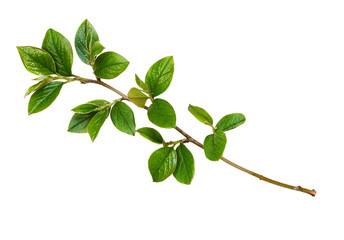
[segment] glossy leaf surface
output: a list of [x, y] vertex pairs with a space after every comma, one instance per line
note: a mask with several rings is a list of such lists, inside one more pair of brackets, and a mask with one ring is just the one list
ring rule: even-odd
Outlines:
[[42, 49], [37, 48], [28, 46], [20, 46], [22, 47], [17, 47], [17, 49], [20, 55], [22, 61], [26, 69], [30, 72], [37, 75], [49, 75], [54, 74], [56, 73], [56, 69], [54, 60], [50, 54], [46, 51]]
[[171, 175], [174, 171], [176, 167], [177, 162], [176, 151], [171, 147], [163, 147], [153, 152], [150, 157], [148, 162], [149, 170], [153, 179], [154, 182], [159, 182], [163, 181]]
[[35, 113], [39, 112], [45, 109], [51, 105], [57, 97], [58, 96], [63, 85], [63, 82], [55, 81], [54, 81], [42, 88], [37, 91], [31, 96], [28, 107], [28, 111], [29, 115]]
[[149, 107], [147, 112], [149, 120], [154, 124], [160, 127], [165, 128], [174, 128], [176, 124], [176, 117], [175, 112], [173, 108], [166, 100], [160, 99], [155, 99], [151, 105]]
[[91, 120], [88, 125], [88, 132], [90, 137], [92, 141], [94, 141], [98, 135], [99, 132], [107, 117], [108, 117], [109, 111], [108, 109], [103, 109], [95, 114]]
[[195, 170], [194, 165], [194, 159], [192, 154], [186, 146], [182, 143], [177, 147], [176, 151], [177, 155], [177, 165], [175, 170], [173, 174], [176, 179], [180, 182], [184, 184], [191, 184], [192, 178], [193, 180]]
[[171, 56], [161, 59], [152, 65], [148, 71], [145, 78], [145, 82], [149, 90], [150, 94], [153, 98], [161, 94], [166, 91], [170, 84], [171, 83], [174, 71], [174, 61], [172, 56]]
[[201, 122], [205, 124], [213, 125], [213, 120], [211, 116], [202, 108], [195, 106], [194, 106], [190, 104], [188, 108], [189, 112], [197, 119]]
[[153, 128], [145, 127], [137, 130], [137, 131], [140, 135], [153, 142], [158, 144], [162, 144], [164, 140], [163, 139], [160, 133], [156, 130]]
[[122, 102], [116, 102], [112, 108], [111, 111], [111, 118], [113, 123], [117, 129], [123, 132], [133, 136], [135, 135], [136, 128], [134, 114], [132, 110], [126, 103]]
[[73, 53], [72, 47], [70, 43], [63, 35], [56, 31], [52, 29], [49, 29], [46, 33], [46, 34], [43, 41], [42, 48], [43, 49], [47, 51], [53, 58], [55, 60], [56, 66], [56, 72], [63, 76], [70, 76], [72, 75]]
[[97, 112], [91, 112], [87, 114], [83, 114], [75, 113], [72, 118], [69, 124], [68, 129], [69, 132], [78, 133], [87, 133], [88, 131], [88, 126], [90, 122], [93, 117]]
[[122, 73], [128, 67], [129, 63], [125, 58], [118, 54], [114, 52], [105, 52], [98, 56], [93, 66], [94, 74], [98, 77], [104, 79], [112, 79], [116, 77]]
[[240, 113], [232, 113], [234, 114], [229, 114], [225, 116], [217, 123], [216, 128], [220, 130], [225, 131], [231, 130], [239, 126], [245, 122], [245, 120], [246, 120], [244, 115]]
[[217, 130], [214, 134], [211, 134], [206, 137], [204, 141], [204, 149], [206, 157], [210, 160], [215, 161], [219, 160], [222, 156], [225, 149], [227, 140], [226, 137], [225, 132], [224, 134], [221, 130]]

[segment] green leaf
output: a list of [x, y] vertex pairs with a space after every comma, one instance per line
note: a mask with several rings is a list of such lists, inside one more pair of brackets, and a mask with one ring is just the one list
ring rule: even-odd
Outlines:
[[129, 63], [125, 58], [118, 54], [114, 52], [105, 52], [98, 56], [93, 66], [94, 73], [97, 77], [105, 79], [112, 79], [116, 77], [122, 73], [128, 67]]
[[51, 78], [51, 76], [46, 76], [42, 75], [44, 76], [40, 76], [31, 80], [36, 81], [40, 81], [45, 80], [49, 78]]
[[39, 112], [45, 109], [51, 105], [57, 97], [58, 96], [63, 85], [63, 82], [55, 81], [50, 83], [44, 87], [35, 92], [31, 97], [29, 102], [28, 111], [29, 115], [35, 113]]
[[72, 47], [70, 43], [63, 35], [56, 31], [52, 29], [49, 29], [46, 33], [44, 40], [43, 39], [42, 49], [46, 50], [53, 58], [55, 60], [56, 66], [56, 72], [61, 75], [64, 76], [70, 76], [72, 75], [73, 53]]
[[132, 103], [133, 103], [137, 106], [142, 108], [144, 107], [146, 102], [148, 98], [149, 97], [140, 90], [136, 88], [131, 88], [128, 93], [128, 97]]
[[226, 143], [227, 142], [225, 132], [224, 134], [221, 130], [217, 130], [214, 134], [211, 134], [206, 137], [204, 141], [204, 149], [206, 157], [210, 160], [215, 161], [219, 160], [222, 156], [225, 149]]
[[145, 78], [145, 82], [149, 90], [150, 94], [153, 98], [161, 94], [166, 91], [170, 84], [171, 83], [174, 71], [174, 61], [172, 56], [170, 56], [162, 59], [153, 64], [149, 70], [148, 71]]
[[133, 136], [135, 135], [135, 130], [136, 128], [134, 114], [130, 107], [126, 104], [123, 102], [116, 102], [112, 108], [111, 111], [111, 118], [113, 123], [117, 129], [123, 132]]
[[211, 116], [202, 108], [195, 106], [194, 106], [190, 104], [188, 108], [189, 112], [197, 119], [201, 122], [205, 124], [211, 125], [213, 124], [213, 120]]
[[175, 112], [172, 106], [166, 101], [162, 99], [155, 99], [151, 105], [149, 107], [147, 112], [149, 120], [154, 124], [160, 127], [165, 128], [174, 128], [176, 125], [176, 117]]
[[93, 142], [96, 138], [99, 132], [107, 117], [108, 117], [109, 111], [108, 109], [103, 109], [95, 114], [91, 120], [88, 125], [88, 132], [90, 137], [92, 141]]
[[72, 118], [69, 124], [68, 130], [69, 132], [78, 133], [87, 133], [88, 131], [88, 126], [91, 120], [97, 112], [91, 112], [87, 114], [83, 114], [75, 113]]
[[171, 175], [174, 171], [177, 163], [176, 152], [173, 147], [163, 147], [153, 152], [150, 157], [148, 162], [149, 170], [153, 179], [154, 182], [159, 182], [163, 181]]
[[[77, 31], [75, 38], [75, 45], [76, 51], [80, 59], [85, 63], [90, 65], [90, 48], [89, 50], [90, 45], [93, 46], [94, 42], [99, 41], [99, 39], [98, 35], [96, 31], [90, 22], [86, 19], [80, 26]], [[87, 44], [87, 36], [88, 34], [90, 39]], [[90, 35], [89, 32], [91, 33]]]
[[220, 130], [225, 131], [231, 130], [239, 126], [245, 122], [245, 120], [246, 120], [244, 115], [240, 113], [232, 113], [234, 114], [229, 114], [225, 116], [217, 123], [216, 128]]
[[135, 73], [135, 79], [136, 83], [143, 91], [147, 92], [149, 91], [147, 86]]
[[56, 69], [55, 65], [54, 60], [51, 55], [47, 52], [45, 50], [33, 47], [27, 46], [20, 46], [22, 47], [17, 47], [17, 49], [20, 55], [22, 61], [26, 69], [30, 72], [37, 75], [49, 75], [54, 74], [56, 73]]
[[156, 130], [153, 128], [145, 127], [137, 130], [137, 131], [140, 135], [153, 142], [153, 143], [162, 144], [164, 141], [160, 133]]
[[89, 113], [96, 110], [99, 106], [95, 104], [89, 103], [84, 103], [86, 104], [82, 104], [72, 109], [72, 111], [77, 113], [84, 114]]
[[82, 104], [72, 109], [72, 111], [76, 112], [77, 113], [84, 114], [99, 110], [99, 108], [105, 105], [109, 104], [109, 102], [105, 100], [95, 100]]
[[49, 84], [52, 80], [50, 77], [51, 76], [45, 76], [45, 78], [37, 83], [29, 87], [29, 88], [25, 94], [25, 96], [23, 97], [25, 97], [32, 93], [33, 92], [37, 91], [42, 88]]
[[94, 43], [91, 49], [91, 53], [90, 58], [92, 59], [94, 58], [102, 52], [105, 48], [99, 41], [98, 41], [94, 42]]
[[94, 100], [87, 102], [90, 103], [95, 104], [99, 106], [103, 106], [109, 104], [109, 102], [105, 100], [97, 99], [98, 100]]
[[191, 184], [192, 178], [193, 180], [195, 170], [194, 165], [194, 159], [192, 153], [186, 147], [182, 142], [177, 148], [176, 150], [177, 154], [177, 165], [175, 170], [173, 174], [176, 179], [180, 182], [184, 184]]

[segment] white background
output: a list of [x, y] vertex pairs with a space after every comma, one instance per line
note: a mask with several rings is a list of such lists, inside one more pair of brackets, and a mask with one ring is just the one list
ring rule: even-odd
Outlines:
[[[260, 239], [344, 239], [343, 224], [344, 98], [343, 94], [344, 62], [344, 1], [213, 1], [98, 1], [6, 1], [1, 3], [1, 58], [0, 205], [0, 240], [36, 239], [74, 239]], [[170, 88], [162, 96], [174, 105], [177, 115], [177, 125], [202, 142], [210, 130], [187, 112], [188, 103], [205, 108], [217, 122], [223, 115], [240, 111], [248, 118], [245, 124], [227, 134], [228, 143], [224, 156], [239, 164], [268, 177], [291, 184], [318, 190], [316, 197], [268, 184], [237, 170], [222, 162], [212, 162], [206, 159], [201, 149], [189, 144], [196, 162], [196, 173], [191, 186], [181, 185], [172, 177], [162, 183], [152, 183], [146, 160], [158, 146], [138, 136], [132, 137], [119, 132], [108, 119], [94, 143], [84, 134], [67, 133], [72, 108], [87, 101], [100, 98], [111, 100], [118, 98], [112, 92], [99, 86], [74, 83], [65, 85], [56, 101], [45, 111], [28, 117], [27, 110], [28, 99], [22, 97], [35, 76], [24, 69], [15, 46], [31, 45], [39, 48], [47, 29], [52, 28], [62, 33], [74, 44], [74, 36], [79, 25], [86, 18], [94, 25], [105, 48], [123, 55], [131, 62], [127, 70], [117, 78], [107, 82], [126, 93], [133, 86], [135, 72], [143, 78], [151, 64], [163, 57], [173, 55], [175, 59], [175, 74]], [[92, 78], [92, 70], [81, 62], [74, 51], [73, 73]], [[146, 112], [134, 107], [137, 127], [152, 126], [147, 120]], [[176, 140], [182, 137], [174, 130], [160, 130], [167, 140]]]

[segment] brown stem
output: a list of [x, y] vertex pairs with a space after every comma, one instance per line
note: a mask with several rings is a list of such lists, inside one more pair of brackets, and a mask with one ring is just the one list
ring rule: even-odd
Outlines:
[[[233, 162], [232, 162], [224, 157], [221, 157], [221, 160], [228, 164], [232, 166], [261, 180], [282, 187], [293, 190], [298, 191], [309, 194], [309, 195], [314, 196], [316, 195], [316, 191], [314, 189], [312, 190], [304, 188], [300, 186], [294, 186], [280, 182], [274, 180], [263, 176], [238, 165]], [[80, 76], [72, 75], [76, 78], [74, 79], [84, 83], [92, 83], [100, 85], [105, 87], [120, 95], [123, 99], [124, 100], [130, 101], [130, 99], [125, 94], [109, 85], [103, 82], [98, 78], [96, 80], [84, 78], [78, 77]], [[204, 148], [203, 144], [198, 141], [182, 130], [182, 129], [175, 125], [175, 129], [185, 137], [186, 137], [187, 141], [184, 142], [190, 142], [203, 149], [205, 149]], [[148, 106], [144, 106], [144, 109], [148, 110]]]

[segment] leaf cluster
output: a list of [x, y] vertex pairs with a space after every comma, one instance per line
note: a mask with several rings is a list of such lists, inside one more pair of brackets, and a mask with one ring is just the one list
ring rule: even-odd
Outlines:
[[[96, 139], [104, 123], [109, 116], [114, 126], [120, 131], [134, 137], [136, 132], [152, 142], [163, 145], [151, 154], [148, 161], [148, 167], [154, 182], [160, 182], [172, 175], [181, 183], [190, 184], [195, 172], [193, 155], [185, 145], [191, 139], [184, 139], [173, 141], [166, 141], [156, 129], [149, 127], [142, 127], [137, 130], [133, 109], [123, 101], [128, 100], [138, 107], [147, 109], [147, 116], [151, 123], [162, 128], [176, 128], [177, 117], [174, 109], [168, 101], [160, 97], [170, 86], [174, 72], [174, 60], [172, 56], [168, 56], [157, 61], [149, 68], [143, 81], [136, 73], [135, 80], [137, 87], [132, 87], [126, 96], [112, 101], [100, 99], [92, 100], [77, 106], [72, 109], [74, 113], [68, 127], [68, 131], [74, 133], [88, 133], [92, 141]], [[47, 108], [55, 101], [65, 84], [76, 81], [84, 83], [90, 82], [90, 80], [74, 75], [72, 70], [73, 60], [73, 49], [68, 39], [54, 29], [50, 29], [46, 32], [41, 48], [26, 46], [17, 47], [20, 56], [24, 66], [28, 71], [39, 76], [35, 79], [36, 83], [27, 90], [25, 96], [32, 94], [29, 102], [28, 113], [32, 114], [40, 112]], [[105, 48], [100, 42], [98, 34], [93, 25], [86, 19], [78, 28], [75, 37], [74, 46], [78, 56], [82, 62], [91, 66], [96, 79], [91, 81], [103, 85], [102, 79], [115, 79], [129, 67], [129, 61], [121, 55], [112, 51], [103, 52]], [[204, 138], [204, 146], [205, 156], [212, 161], [218, 160], [222, 157], [227, 141], [225, 132], [233, 129], [246, 122], [243, 114], [237, 113], [226, 115], [214, 126], [212, 117], [202, 108], [195, 106], [189, 105], [188, 109], [192, 115], [202, 123], [211, 127], [213, 132]], [[149, 106], [145, 106], [149, 100]]]

